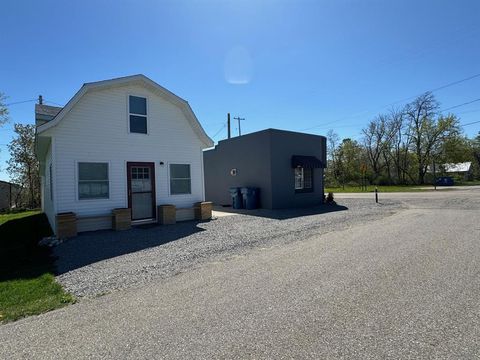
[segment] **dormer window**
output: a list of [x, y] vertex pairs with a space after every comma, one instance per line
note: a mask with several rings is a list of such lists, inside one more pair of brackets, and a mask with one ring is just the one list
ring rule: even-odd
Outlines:
[[136, 133], [147, 134], [147, 99], [144, 97], [133, 96], [129, 95], [129, 128], [131, 133]]

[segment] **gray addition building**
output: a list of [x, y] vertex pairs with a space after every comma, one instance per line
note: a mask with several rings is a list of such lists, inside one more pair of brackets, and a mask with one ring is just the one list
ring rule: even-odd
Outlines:
[[217, 205], [228, 205], [232, 204], [229, 187], [258, 187], [260, 191], [260, 207], [268, 209], [303, 207], [322, 203], [324, 194], [324, 169], [326, 165], [326, 138], [322, 136], [274, 129], [264, 130], [220, 141], [213, 149], [204, 151], [205, 199]]

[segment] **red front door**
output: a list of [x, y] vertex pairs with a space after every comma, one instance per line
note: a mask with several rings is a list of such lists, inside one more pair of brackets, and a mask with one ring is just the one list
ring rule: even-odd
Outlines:
[[128, 201], [128, 205], [132, 212], [132, 220], [139, 220], [155, 218], [156, 214], [155, 187], [155, 167], [154, 163], [146, 162], [127, 162], [127, 169]]

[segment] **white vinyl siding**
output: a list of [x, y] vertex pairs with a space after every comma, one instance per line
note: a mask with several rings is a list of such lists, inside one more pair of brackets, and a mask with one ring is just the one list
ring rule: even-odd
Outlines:
[[55, 172], [54, 165], [52, 161], [52, 144], [46, 155], [45, 162], [45, 168], [42, 184], [43, 188], [42, 190], [43, 194], [43, 198], [42, 209], [46, 215], [53, 230], [55, 231], [55, 219], [54, 200], [55, 196], [54, 185], [54, 176]]
[[[203, 176], [203, 145], [182, 111], [178, 106], [142, 86], [131, 85], [88, 92], [54, 129], [55, 139], [56, 163], [53, 170], [56, 175], [55, 197], [56, 195], [57, 212], [74, 211], [78, 216], [103, 215], [110, 214], [113, 208], [128, 207], [126, 166], [127, 162], [155, 162], [156, 186], [156, 205], [173, 204], [180, 208], [191, 207], [195, 202], [204, 200]], [[76, 176], [76, 166], [79, 161], [86, 162], [109, 161], [109, 198], [89, 201], [78, 200], [78, 186]], [[126, 117], [127, 102], [129, 94], [141, 94], [148, 99], [148, 135], [140, 138], [129, 133]], [[191, 178], [191, 194], [170, 197], [169, 163], [190, 164]]]
[[53, 202], [53, 175], [52, 164], [50, 164], [48, 168], [49, 172], [48, 171], [49, 183], [49, 196], [51, 201]]

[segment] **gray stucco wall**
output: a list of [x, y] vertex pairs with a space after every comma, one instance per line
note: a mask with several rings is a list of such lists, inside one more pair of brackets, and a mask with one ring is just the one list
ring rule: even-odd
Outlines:
[[[294, 170], [291, 165], [291, 159], [293, 155], [315, 156], [326, 164], [326, 138], [321, 136], [272, 129], [268, 129], [227, 140], [220, 141], [215, 149], [204, 151], [204, 167], [206, 200], [219, 205], [232, 204], [228, 189], [233, 186], [254, 186], [260, 188], [260, 206], [264, 208], [285, 208], [306, 206], [321, 203], [324, 191], [323, 184], [323, 169], [314, 169], [314, 191], [309, 193], [296, 193], [294, 186]], [[231, 177], [230, 173], [231, 169], [237, 169], [237, 175]]]
[[[231, 199], [229, 191], [229, 187], [236, 187], [251, 186], [260, 188], [260, 206], [270, 209], [272, 205], [271, 192], [270, 149], [270, 137], [268, 132], [264, 131], [224, 140], [219, 142], [215, 149], [204, 151], [204, 161], [205, 195], [206, 201], [211, 201], [218, 205], [224, 205], [231, 204]], [[230, 173], [232, 169], [237, 169], [237, 175], [233, 177]]]
[[307, 206], [322, 203], [324, 191], [323, 182], [323, 177], [324, 169], [320, 168], [313, 169], [313, 182], [314, 180], [313, 192], [303, 193], [295, 193], [294, 170], [291, 166], [291, 161], [292, 155], [297, 155], [314, 156], [326, 164], [326, 138], [322, 136], [291, 132], [276, 130], [272, 130], [271, 140], [272, 184], [272, 208], [286, 208]]

